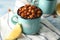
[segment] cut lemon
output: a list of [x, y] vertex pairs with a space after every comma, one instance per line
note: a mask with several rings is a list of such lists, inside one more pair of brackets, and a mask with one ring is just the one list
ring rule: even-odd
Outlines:
[[56, 10], [57, 8], [57, 15], [60, 16], [60, 3], [58, 3], [57, 6]]
[[7, 40], [11, 40], [12, 39], [13, 40], [19, 37], [20, 35], [21, 37], [22, 31], [21, 24], [18, 24], [17, 22], [16, 26], [15, 26], [7, 37], [8, 38], [4, 38]]
[[17, 40], [15, 39], [5, 39], [8, 40]]

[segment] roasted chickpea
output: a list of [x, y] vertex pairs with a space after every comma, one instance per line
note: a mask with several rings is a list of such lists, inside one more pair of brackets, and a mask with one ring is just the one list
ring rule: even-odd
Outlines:
[[28, 9], [31, 10], [32, 9], [30, 5]]
[[21, 16], [23, 18], [28, 19], [32, 19], [40, 17], [42, 14], [42, 13], [41, 9], [33, 5], [28, 4], [30, 5], [25, 4], [27, 5], [23, 6], [20, 8], [19, 9], [17, 12], [19, 16]]
[[30, 19], [34, 18], [33, 17], [33, 15], [29, 15]]
[[21, 13], [21, 17], [24, 17], [24, 13]]
[[27, 11], [27, 15], [30, 15], [32, 13], [28, 12]]
[[37, 11], [37, 13], [41, 13], [41, 11]]

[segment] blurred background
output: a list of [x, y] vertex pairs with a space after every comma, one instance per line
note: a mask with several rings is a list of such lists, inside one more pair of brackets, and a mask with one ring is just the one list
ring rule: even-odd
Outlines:
[[5, 15], [3, 14], [7, 13], [7, 11], [10, 7], [13, 11], [14, 10], [15, 2], [17, 0], [0, 0], [0, 16]]
[[60, 3], [60, 0], [57, 0], [57, 3]]
[[[0, 16], [4, 15], [7, 11], [10, 7], [13, 11], [14, 10], [15, 4], [15, 2], [18, 0], [0, 0]], [[57, 3], [60, 3], [60, 0], [57, 0]]]

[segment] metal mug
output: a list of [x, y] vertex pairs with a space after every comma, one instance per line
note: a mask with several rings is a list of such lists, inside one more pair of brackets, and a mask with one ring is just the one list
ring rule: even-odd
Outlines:
[[52, 14], [55, 10], [56, 5], [57, 1], [58, 0], [28, 0], [28, 2], [29, 2], [34, 5], [35, 5], [40, 8], [42, 9], [43, 13], [44, 14], [48, 14], [48, 15]]
[[39, 0], [39, 5], [37, 6], [43, 10], [43, 14], [45, 14], [49, 15], [53, 14], [54, 10], [55, 12], [56, 4], [57, 0]]
[[17, 10], [17, 14], [14, 14], [11, 19], [11, 22], [14, 24], [18, 23], [23, 25], [22, 26], [23, 33], [28, 34], [34, 34], [39, 33], [40, 30], [42, 26], [41, 27], [40, 21], [41, 21], [39, 16], [39, 18], [29, 19], [25, 19], [18, 15], [18, 11]]

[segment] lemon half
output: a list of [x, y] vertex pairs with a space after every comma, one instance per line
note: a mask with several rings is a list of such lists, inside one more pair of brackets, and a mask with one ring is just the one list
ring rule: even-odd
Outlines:
[[57, 15], [60, 16], [60, 3], [58, 3], [57, 6], [56, 10], [57, 8]]
[[18, 24], [17, 22], [16, 26], [15, 26], [7, 37], [7, 38], [4, 39], [7, 40], [13, 40], [19, 37], [20, 35], [21, 37], [22, 31], [21, 24]]

